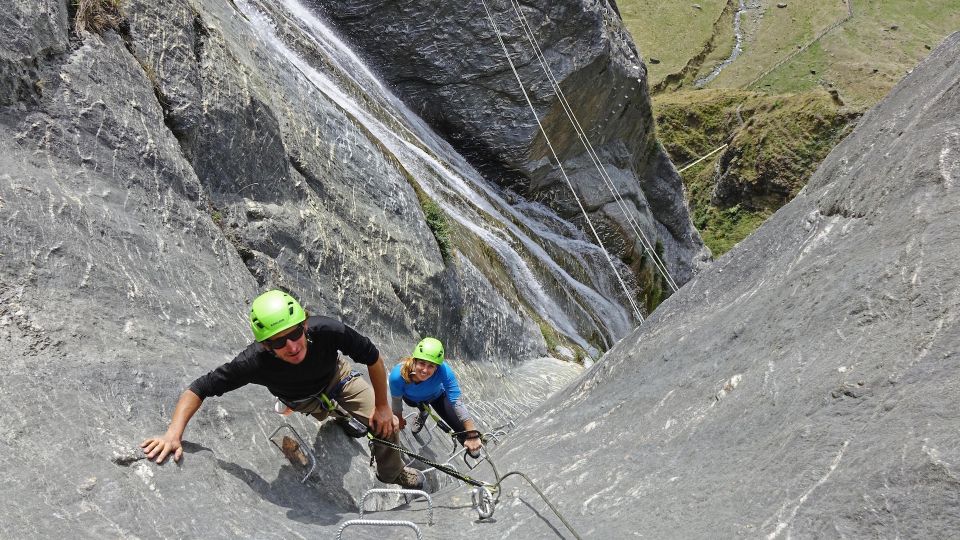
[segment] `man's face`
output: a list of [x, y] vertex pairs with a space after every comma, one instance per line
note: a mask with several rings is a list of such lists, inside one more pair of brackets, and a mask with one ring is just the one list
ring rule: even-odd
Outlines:
[[301, 324], [277, 334], [264, 342], [267, 347], [271, 349], [274, 354], [283, 361], [293, 364], [299, 364], [304, 360], [307, 348], [306, 336], [304, 331], [305, 327]]

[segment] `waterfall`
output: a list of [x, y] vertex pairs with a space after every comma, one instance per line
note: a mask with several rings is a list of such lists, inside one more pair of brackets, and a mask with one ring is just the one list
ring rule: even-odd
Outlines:
[[[279, 57], [309, 80], [312, 85], [349, 115], [407, 170], [427, 195], [437, 202], [447, 216], [475, 235], [497, 254], [526, 304], [543, 320], [594, 357], [601, 351], [590, 341], [601, 335], [604, 348], [609, 347], [633, 328], [634, 322], [622, 298], [618, 297], [612, 275], [599, 248], [588, 241], [580, 231], [545, 207], [511, 196], [516, 202], [508, 203], [503, 194], [385, 87], [355, 53], [319, 18], [296, 0], [279, 0], [275, 3], [255, 0], [241, 0], [236, 3], [264, 43], [273, 48]], [[290, 32], [297, 32], [297, 44], [308, 43], [325, 61], [324, 69], [311, 64], [289, 44]], [[579, 275], [589, 276], [588, 283], [571, 275], [571, 264]], [[550, 253], [564, 253], [563, 261]], [[585, 329], [582, 321], [591, 321]], [[284, 34], [276, 29], [283, 25]]]

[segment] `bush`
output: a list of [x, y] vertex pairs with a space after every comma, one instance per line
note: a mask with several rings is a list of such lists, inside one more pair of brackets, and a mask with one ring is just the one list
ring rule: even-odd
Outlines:
[[76, 11], [74, 23], [74, 29], [77, 34], [87, 31], [101, 34], [107, 30], [119, 30], [124, 20], [120, 7], [120, 0], [73, 0]]
[[437, 241], [439, 250], [444, 261], [449, 261], [452, 251], [449, 226], [445, 215], [442, 209], [433, 201], [424, 197], [421, 201], [421, 205], [426, 219], [427, 224]]

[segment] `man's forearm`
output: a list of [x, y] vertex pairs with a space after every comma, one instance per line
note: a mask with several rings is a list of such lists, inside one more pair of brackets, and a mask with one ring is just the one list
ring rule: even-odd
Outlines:
[[189, 421], [202, 404], [202, 399], [190, 389], [186, 389], [181, 395], [175, 407], [171, 421], [167, 431], [168, 434], [174, 435], [178, 438], [182, 438], [183, 433]]
[[388, 406], [388, 397], [386, 373], [384, 360], [381, 355], [376, 362], [368, 366], [368, 372], [375, 394], [375, 404], [377, 407]]

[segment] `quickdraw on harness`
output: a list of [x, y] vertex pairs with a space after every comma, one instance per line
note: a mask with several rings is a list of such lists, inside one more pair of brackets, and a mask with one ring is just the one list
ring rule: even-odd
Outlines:
[[313, 400], [319, 401], [325, 410], [336, 415], [338, 423], [348, 435], [354, 438], [360, 438], [366, 435], [368, 431], [367, 427], [339, 405], [335, 400], [339, 398], [345, 386], [354, 379], [362, 375], [359, 371], [353, 370], [343, 378], [330, 390], [329, 394], [321, 392], [300, 400], [292, 401], [280, 400], [294, 411]]
[[320, 393], [318, 397], [327, 411], [332, 413], [336, 413], [339, 418], [339, 424], [349, 437], [360, 438], [369, 434], [368, 427], [358, 420], [341, 407], [335, 400], [339, 397], [345, 385], [355, 378], [360, 377], [361, 373], [353, 369], [347, 376], [340, 380], [330, 393], [333, 397], [333, 400], [324, 393]]

